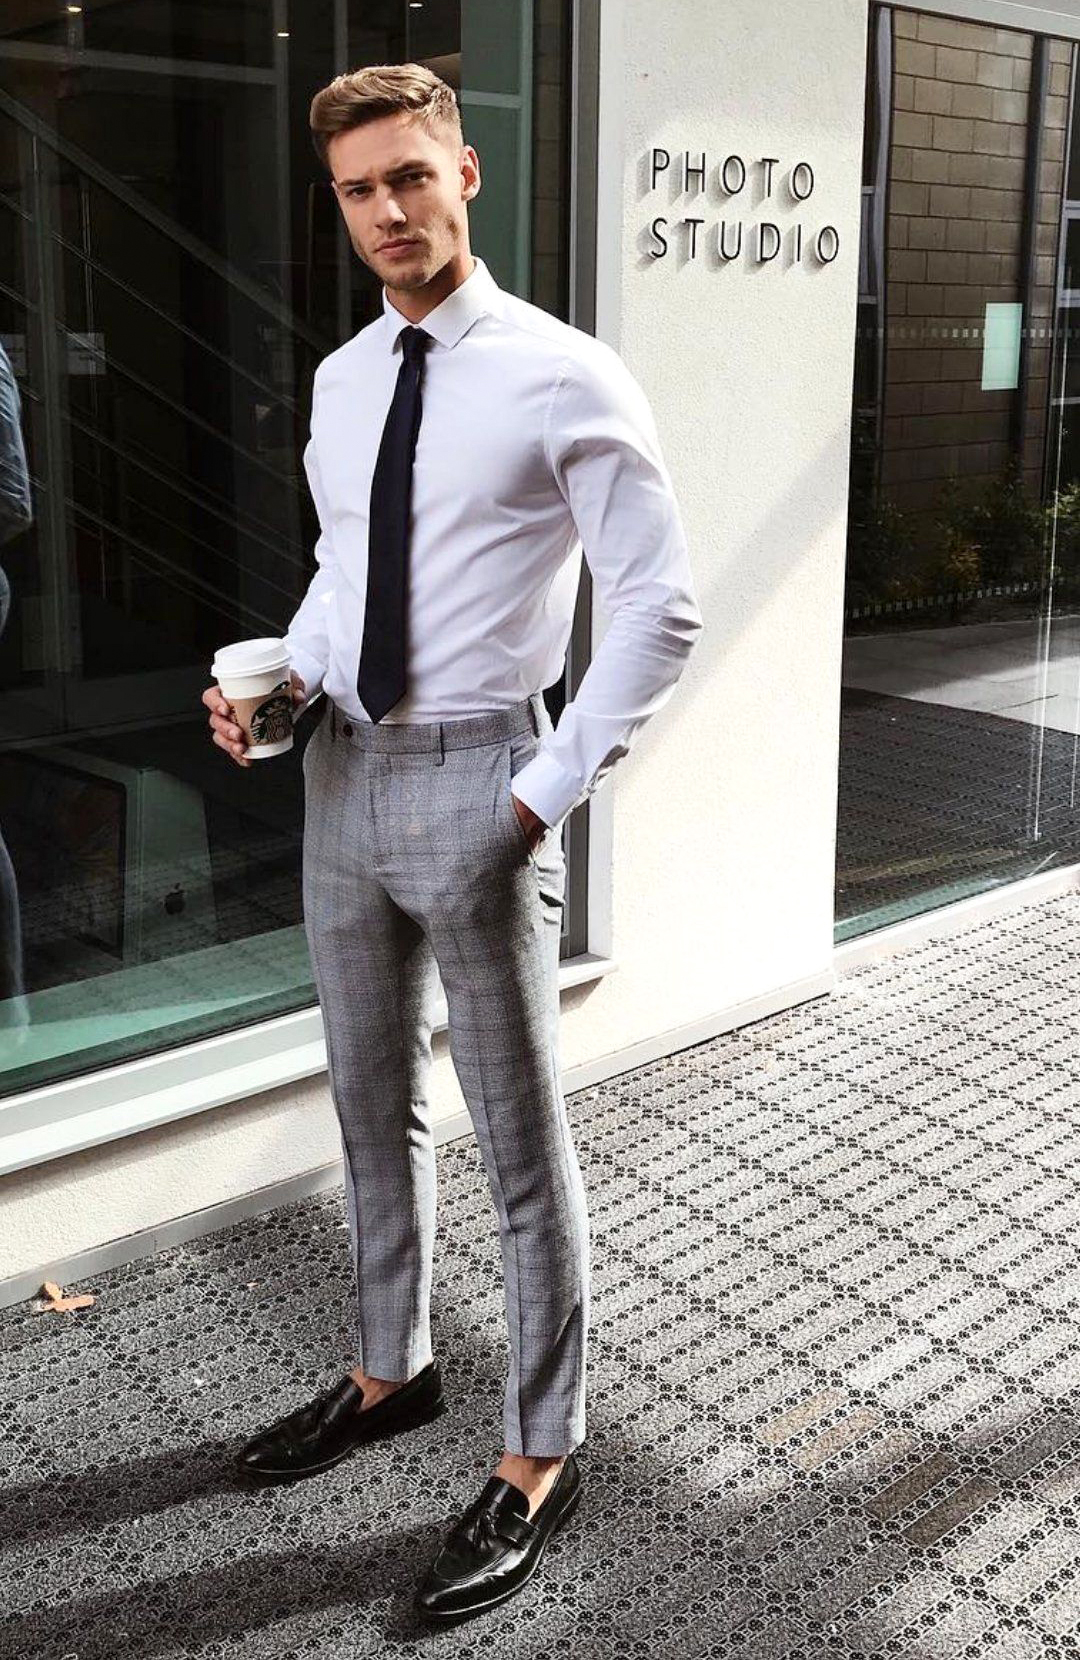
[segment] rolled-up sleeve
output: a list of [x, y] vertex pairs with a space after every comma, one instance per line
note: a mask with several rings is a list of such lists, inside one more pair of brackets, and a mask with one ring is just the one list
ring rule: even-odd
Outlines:
[[549, 406], [546, 433], [547, 454], [557, 485], [568, 506], [609, 626], [574, 696], [532, 760], [515, 775], [512, 792], [552, 828], [593, 793], [619, 759], [628, 753], [639, 731], [667, 702], [703, 627], [678, 506], [645, 394], [616, 353], [599, 341], [585, 358], [563, 363]]
[[332, 535], [332, 518], [320, 477], [314, 434], [318, 388], [316, 379], [313, 395], [311, 431], [303, 456], [303, 464], [320, 526], [320, 533], [314, 550], [317, 566], [302, 602], [293, 617], [284, 638], [290, 654], [290, 662], [304, 681], [306, 702], [310, 703], [321, 690], [329, 662], [329, 609], [334, 602], [337, 568]]

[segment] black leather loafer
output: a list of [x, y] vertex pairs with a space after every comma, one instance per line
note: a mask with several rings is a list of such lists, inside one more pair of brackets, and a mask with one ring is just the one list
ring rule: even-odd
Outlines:
[[236, 1455], [235, 1468], [245, 1480], [262, 1485], [284, 1483], [326, 1470], [343, 1460], [356, 1446], [413, 1428], [437, 1418], [446, 1410], [438, 1361], [432, 1360], [420, 1373], [372, 1407], [361, 1412], [363, 1392], [348, 1374], [337, 1386], [253, 1437]]
[[507, 1600], [527, 1582], [539, 1565], [549, 1538], [571, 1516], [580, 1498], [581, 1477], [573, 1452], [566, 1457], [551, 1490], [530, 1521], [526, 1494], [502, 1478], [490, 1476], [479, 1497], [464, 1512], [450, 1532], [415, 1595], [414, 1606], [427, 1619], [445, 1624], [465, 1618]]

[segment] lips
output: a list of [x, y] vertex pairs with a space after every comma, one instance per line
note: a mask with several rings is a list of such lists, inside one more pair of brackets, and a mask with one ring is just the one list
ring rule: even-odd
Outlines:
[[400, 239], [381, 245], [378, 251], [382, 252], [389, 251], [398, 251], [417, 245], [415, 239]]

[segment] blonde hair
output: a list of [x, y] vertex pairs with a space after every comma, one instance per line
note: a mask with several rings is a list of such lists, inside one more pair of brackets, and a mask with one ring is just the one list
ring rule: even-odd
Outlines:
[[421, 63], [369, 66], [338, 76], [314, 96], [310, 109], [310, 124], [315, 151], [329, 171], [328, 143], [338, 134], [400, 110], [415, 114], [428, 134], [445, 142], [452, 142], [459, 148], [464, 143], [458, 102], [452, 86]]

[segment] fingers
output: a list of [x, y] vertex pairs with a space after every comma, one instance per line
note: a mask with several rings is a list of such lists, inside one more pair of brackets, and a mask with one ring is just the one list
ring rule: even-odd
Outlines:
[[210, 711], [209, 722], [212, 732], [212, 741], [227, 752], [240, 765], [248, 767], [253, 763], [245, 755], [246, 744], [242, 730], [235, 721], [233, 708], [223, 699], [219, 690], [215, 687], [203, 692], [202, 701]]
[[[228, 753], [242, 766], [251, 766], [251, 761], [245, 755], [246, 744], [240, 732], [240, 728], [230, 723], [222, 721], [214, 727], [213, 742]], [[214, 716], [210, 724], [214, 725]]]
[[225, 750], [241, 766], [248, 767], [252, 764], [250, 758], [246, 757], [244, 753], [246, 746], [242, 739], [237, 742], [223, 735], [219, 732], [215, 732], [213, 736], [214, 743]]

